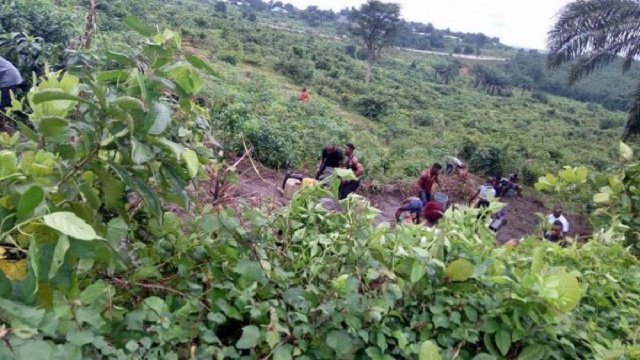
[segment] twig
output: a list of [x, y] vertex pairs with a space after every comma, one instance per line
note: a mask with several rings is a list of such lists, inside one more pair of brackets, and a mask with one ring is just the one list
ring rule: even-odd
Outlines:
[[[264, 182], [268, 184], [273, 185], [273, 184], [263, 178], [257, 168], [251, 156], [252, 155], [249, 155], [249, 159], [252, 165], [254, 170], [260, 179]], [[243, 138], [242, 139], [244, 147], [247, 152], [249, 152], [245, 141], [243, 136]]]
[[67, 181], [79, 170], [97, 154], [99, 150], [99, 147], [98, 147], [92, 151], [86, 158], [81, 161], [69, 172], [67, 174], [56, 186], [59, 187]]
[[454, 360], [458, 357], [462, 347], [465, 345], [466, 341], [465, 342], [464, 340], [460, 342], [456, 348], [452, 358]]

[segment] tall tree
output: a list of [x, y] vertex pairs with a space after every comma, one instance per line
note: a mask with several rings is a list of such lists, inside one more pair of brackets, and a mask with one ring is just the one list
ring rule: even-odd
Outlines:
[[362, 5], [359, 10], [354, 10], [351, 14], [351, 20], [356, 24], [352, 29], [352, 34], [361, 41], [367, 47], [367, 65], [366, 84], [370, 83], [371, 76], [373, 65], [379, 57], [382, 49], [393, 44], [401, 20], [400, 15], [400, 6], [395, 3], [386, 3], [376, 0], [369, 0], [367, 3]]
[[[573, 84], [582, 78], [611, 63], [619, 57], [623, 58], [623, 71], [629, 70], [634, 60], [640, 55], [640, 0], [579, 0], [564, 7], [561, 11], [558, 19], [548, 36], [548, 45], [550, 52], [547, 65], [551, 68], [557, 68], [566, 63], [570, 63], [568, 78], [568, 83]], [[623, 138], [627, 138], [631, 135], [640, 134], [640, 81], [636, 89], [630, 96], [628, 119], [623, 134]]]

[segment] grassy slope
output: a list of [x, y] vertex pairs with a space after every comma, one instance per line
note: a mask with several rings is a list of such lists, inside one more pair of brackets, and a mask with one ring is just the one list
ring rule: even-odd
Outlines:
[[[532, 101], [530, 93], [522, 94], [517, 90], [512, 98], [490, 96], [473, 88], [471, 76], [462, 77], [450, 86], [434, 83], [430, 66], [446, 60], [441, 57], [394, 50], [387, 52], [375, 70], [374, 82], [383, 84], [382, 92], [387, 92], [390, 98], [396, 94], [403, 97], [419, 95], [424, 105], [414, 104], [412, 110], [396, 104], [393, 114], [379, 123], [364, 118], [338, 105], [332, 90], [333, 84], [323, 85], [328, 78], [318, 70], [315, 80], [323, 88], [311, 87], [313, 101], [331, 108], [332, 114], [345, 120], [353, 131], [353, 140], [361, 145], [363, 153], [371, 152], [373, 156], [387, 156], [393, 163], [389, 176], [396, 178], [412, 177], [418, 170], [471, 142], [483, 144], [507, 141], [514, 146], [526, 148], [544, 166], [552, 164], [549, 149], [562, 153], [557, 165], [584, 163], [603, 167], [609, 158], [610, 145], [616, 138], [620, 129], [598, 130], [599, 119], [610, 118], [621, 124], [625, 114], [601, 110], [590, 111], [584, 103], [551, 96], [548, 104]], [[240, 74], [247, 80], [247, 73], [263, 75], [271, 91], [277, 93], [280, 98], [289, 100], [297, 94], [302, 84], [297, 84], [272, 70], [268, 54], [262, 66], [239, 65], [235, 67], [222, 64], [224, 72]], [[214, 35], [197, 46], [201, 49], [221, 53], [228, 45], [223, 39]], [[261, 30], [275, 33], [285, 41], [301, 44], [310, 41], [308, 36], [268, 30]], [[424, 127], [415, 125], [412, 120], [418, 113], [433, 118], [433, 125]], [[336, 51], [341, 45], [331, 41], [315, 39], [314, 44]], [[348, 64], [360, 72], [364, 72], [364, 63], [352, 61]], [[410, 63], [418, 62], [418, 70], [410, 70]], [[349, 77], [348, 81], [358, 83], [362, 80]], [[516, 159], [511, 166], [519, 166]], [[233, 87], [233, 81], [224, 84]], [[319, 91], [327, 96], [319, 95]]]

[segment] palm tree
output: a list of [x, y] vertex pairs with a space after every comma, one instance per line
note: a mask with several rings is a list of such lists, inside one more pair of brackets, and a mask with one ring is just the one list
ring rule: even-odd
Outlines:
[[499, 71], [493, 68], [486, 67], [482, 65], [475, 65], [473, 71], [475, 74], [474, 87], [482, 89], [490, 95], [511, 96], [511, 87], [507, 78]]
[[[548, 67], [557, 68], [566, 63], [571, 63], [568, 72], [568, 81], [571, 85], [596, 70], [610, 64], [619, 57], [623, 58], [622, 66], [623, 72], [630, 68], [635, 58], [640, 55], [640, 0], [579, 0], [564, 7], [561, 11], [558, 19], [548, 36], [548, 45], [550, 52], [548, 59]], [[627, 122], [622, 136], [624, 140], [631, 135], [640, 134], [640, 83], [630, 96], [629, 111]]]
[[440, 65], [434, 66], [436, 80], [440, 79], [447, 85], [451, 83], [458, 77], [460, 72], [461, 64], [457, 62], [450, 62], [445, 65]]

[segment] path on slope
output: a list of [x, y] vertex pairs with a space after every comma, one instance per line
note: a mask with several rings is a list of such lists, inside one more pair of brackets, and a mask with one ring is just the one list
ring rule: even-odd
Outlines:
[[[266, 205], [276, 207], [288, 206], [288, 201], [283, 196], [281, 189], [284, 173], [264, 167], [255, 162], [255, 169], [251, 162], [247, 161], [239, 164], [237, 168], [239, 176], [238, 184], [226, 189], [226, 197], [232, 202], [243, 200], [254, 206]], [[544, 204], [541, 199], [532, 195], [526, 194], [520, 198], [506, 199], [508, 224], [497, 233], [497, 240], [502, 242], [536, 233], [539, 225], [539, 219], [535, 213], [548, 214], [553, 204]], [[372, 205], [382, 211], [374, 223], [393, 222], [395, 211], [405, 198], [413, 195], [413, 184], [396, 182], [377, 186], [365, 181], [358, 193], [369, 199]], [[467, 184], [461, 182], [457, 176], [442, 177], [442, 182], [451, 203], [465, 204], [474, 193], [480, 184], [480, 178], [472, 176]], [[565, 214], [570, 222], [572, 235], [591, 235], [591, 227], [583, 216], [572, 214]]]

